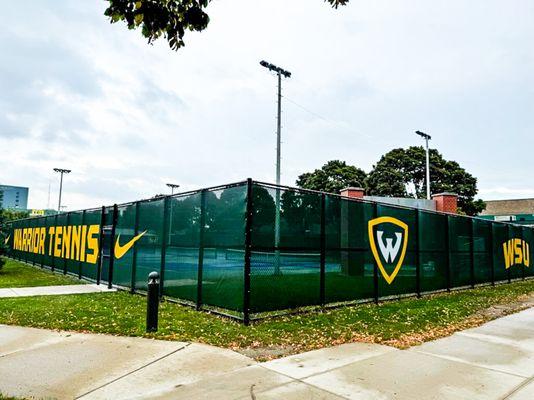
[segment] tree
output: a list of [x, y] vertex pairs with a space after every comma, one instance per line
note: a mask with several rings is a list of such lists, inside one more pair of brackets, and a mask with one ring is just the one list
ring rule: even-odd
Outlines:
[[343, 161], [333, 160], [326, 163], [321, 169], [317, 169], [313, 172], [301, 174], [296, 183], [298, 187], [307, 189], [323, 191], [338, 194], [343, 189], [347, 187], [363, 187], [366, 177], [366, 173], [361, 169], [354, 166], [348, 165]]
[[[184, 46], [183, 38], [186, 30], [191, 31], [201, 31], [207, 28], [209, 21], [209, 17], [205, 10], [212, 0], [107, 0], [109, 5], [104, 14], [110, 18], [111, 23], [125, 21], [129, 29], [135, 29], [140, 27], [143, 35], [150, 43], [163, 36], [168, 42], [171, 49], [176, 50]], [[349, 0], [325, 0], [337, 9], [341, 5], [346, 5]]]
[[[19, 219], [27, 218], [29, 215], [29, 211], [20, 211], [0, 208], [0, 256], [7, 253], [7, 246], [5, 240], [9, 234], [8, 229], [7, 222]], [[0, 271], [4, 265], [5, 261], [1, 256], [0, 259]]]
[[[409, 197], [424, 198], [426, 194], [426, 154], [424, 148], [412, 146], [406, 149], [399, 148], [391, 151], [384, 155], [374, 167], [365, 182], [366, 191], [370, 195], [400, 197]], [[461, 211], [469, 215], [475, 215], [485, 209], [485, 203], [481, 200], [474, 200], [477, 193], [477, 179], [470, 174], [455, 161], [445, 160], [437, 150], [430, 149], [430, 169], [431, 193], [452, 192], [458, 194], [458, 204]]]

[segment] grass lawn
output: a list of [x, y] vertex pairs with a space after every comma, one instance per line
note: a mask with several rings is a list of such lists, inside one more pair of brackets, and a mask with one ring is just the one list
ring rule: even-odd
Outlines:
[[0, 323], [42, 328], [136, 336], [154, 337], [159, 339], [200, 342], [239, 350], [260, 360], [353, 341], [363, 341], [393, 345], [401, 348], [451, 334], [455, 331], [479, 325], [486, 321], [527, 307], [526, 302], [534, 297], [534, 279], [501, 285], [429, 296], [419, 299], [413, 298], [382, 303], [377, 306], [373, 304], [359, 305], [314, 313], [280, 317], [259, 321], [248, 327], [233, 321], [168, 302], [163, 302], [160, 307], [160, 330], [154, 334], [145, 334], [146, 297], [131, 295], [125, 292], [94, 294], [16, 298], [0, 300]]
[[75, 278], [43, 270], [36, 266], [31, 266], [9, 259], [5, 258], [6, 263], [0, 271], [0, 288], [34, 287], [39, 286], [67, 285], [87, 283], [76, 278]]

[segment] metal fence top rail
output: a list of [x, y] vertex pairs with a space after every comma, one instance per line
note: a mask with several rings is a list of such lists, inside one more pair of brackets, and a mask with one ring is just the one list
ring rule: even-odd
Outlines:
[[[419, 211], [418, 208], [399, 205], [395, 205], [383, 202], [363, 199], [346, 197], [339, 194], [295, 187], [254, 180], [248, 179], [232, 183], [214, 186], [167, 195], [116, 204], [118, 207], [122, 207], [139, 203], [147, 203], [161, 200], [167, 198], [179, 198], [192, 195], [206, 191], [213, 191], [245, 185], [250, 181], [254, 184], [270, 188], [288, 190], [295, 192], [302, 192], [320, 195], [324, 195], [353, 202], [386, 206], [390, 208], [414, 211]], [[490, 224], [499, 224], [507, 226], [524, 227], [524, 225], [501, 221], [491, 221], [487, 219], [475, 216], [462, 215], [431, 210], [419, 210], [424, 213], [461, 218], [468, 218], [484, 222]], [[19, 222], [30, 220], [44, 219], [61, 215], [66, 215], [85, 212], [99, 211], [103, 208], [107, 209], [115, 205], [108, 205], [110, 206], [96, 207], [91, 208], [58, 213], [54, 215], [30, 217], [16, 220], [6, 221], [6, 223]]]
[[476, 216], [471, 216], [437, 211], [433, 210], [421, 210], [417, 208], [399, 205], [396, 205], [378, 201], [374, 201], [358, 198], [353, 198], [340, 195], [340, 194], [301, 188], [258, 181], [253, 181], [253, 183], [275, 189], [284, 189], [296, 192], [305, 192], [313, 194], [324, 195], [358, 203], [375, 204], [397, 209], [401, 209], [415, 211], [420, 211], [426, 213], [445, 216], [449, 216], [459, 218], [467, 218], [474, 219], [492, 224], [492, 223], [510, 226], [524, 227], [524, 225], [501, 221], [496, 221], [490, 220]]

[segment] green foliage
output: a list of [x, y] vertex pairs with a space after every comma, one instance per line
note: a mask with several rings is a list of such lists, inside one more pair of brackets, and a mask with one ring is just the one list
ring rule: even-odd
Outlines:
[[[203, 31], [209, 25], [209, 17], [205, 10], [212, 0], [107, 0], [109, 5], [105, 12], [111, 23], [125, 21], [129, 29], [141, 28], [142, 35], [151, 43], [160, 37], [164, 37], [173, 51], [185, 46], [183, 38], [186, 31]], [[325, 0], [335, 8], [341, 5], [346, 5], [349, 0]]]
[[[7, 209], [0, 209], [0, 257], [1, 256], [7, 253], [7, 247], [5, 243], [5, 240], [7, 236], [6, 231], [5, 224], [6, 222], [18, 219], [26, 218], [30, 215], [28, 211], [19, 211]], [[5, 260], [1, 257], [0, 258], [0, 271], [5, 264]]]
[[[423, 147], [412, 146], [406, 149], [400, 148], [392, 150], [383, 156], [375, 166], [367, 178], [365, 184], [368, 195], [384, 196], [425, 198], [426, 194], [426, 153]], [[431, 193], [453, 192], [458, 194], [458, 205], [462, 212], [468, 215], [476, 215], [485, 208], [485, 202], [473, 199], [477, 193], [477, 179], [470, 174], [455, 161], [445, 160], [437, 150], [430, 149], [430, 167]]]
[[334, 160], [326, 163], [321, 169], [317, 169], [313, 172], [300, 175], [296, 183], [299, 187], [307, 189], [316, 190], [338, 194], [343, 189], [349, 187], [363, 187], [366, 177], [366, 173], [361, 169], [354, 166], [347, 165], [345, 161]]

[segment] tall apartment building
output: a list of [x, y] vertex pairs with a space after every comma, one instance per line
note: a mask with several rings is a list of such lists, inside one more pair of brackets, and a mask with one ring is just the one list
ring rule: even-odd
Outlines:
[[28, 201], [29, 188], [25, 187], [12, 186], [6, 185], [0, 185], [0, 208], [9, 209], [16, 209], [25, 210], [27, 209]]

